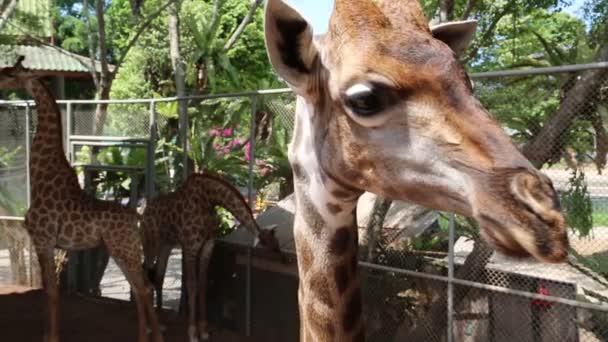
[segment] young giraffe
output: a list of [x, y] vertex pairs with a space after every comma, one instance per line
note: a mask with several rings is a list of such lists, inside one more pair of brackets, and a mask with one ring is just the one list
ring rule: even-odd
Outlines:
[[265, 35], [268, 55], [276, 71], [297, 94], [295, 134], [289, 148], [289, 159], [294, 172], [296, 203], [294, 231], [300, 279], [299, 291], [300, 341], [363, 341], [365, 337], [357, 262], [358, 237], [355, 216], [356, 200], [365, 190], [390, 199], [410, 201], [432, 208], [473, 217], [480, 223], [482, 235], [497, 249], [514, 256], [532, 256], [544, 262], [561, 262], [566, 258], [568, 243], [566, 228], [551, 181], [531, 165], [473, 95], [470, 81], [455, 55], [465, 48], [473, 36], [476, 22], [449, 23], [430, 29], [419, 3], [414, 0], [336, 0], [326, 36], [314, 38], [310, 27], [299, 13], [280, 0], [268, 0], [265, 11]]
[[[220, 206], [226, 209], [258, 239], [278, 257], [283, 259], [279, 244], [274, 235], [274, 230], [266, 230], [259, 227], [248, 204], [238, 190], [217, 175], [205, 174], [191, 174], [178, 189], [168, 194], [160, 196], [149, 203], [143, 214], [142, 227], [144, 238], [144, 268], [148, 270], [149, 276], [153, 282], [157, 294], [156, 301], [157, 309], [162, 307], [162, 288], [168, 260], [172, 249], [179, 245], [182, 245], [182, 254], [185, 262], [186, 290], [188, 294], [188, 313], [189, 325], [188, 334], [191, 342], [201, 339], [206, 340], [209, 336], [206, 315], [206, 303], [207, 271], [214, 244], [214, 237], [220, 223], [215, 207]], [[198, 307], [195, 305], [198, 294]]]
[[21, 57], [15, 67], [4, 69], [0, 74], [0, 89], [25, 89], [35, 101], [38, 113], [37, 131], [31, 147], [31, 204], [26, 214], [25, 226], [34, 244], [40, 265], [43, 286], [46, 294], [46, 304], [44, 334], [44, 341], [55, 342], [59, 341], [57, 276], [55, 272], [54, 251], [55, 247], [67, 250], [75, 250], [91, 248], [105, 243], [109, 252], [123, 272], [133, 289], [138, 313], [138, 341], [142, 342], [147, 341], [147, 326], [151, 328], [153, 340], [158, 342], [163, 340], [150, 296], [150, 291], [141, 265], [142, 251], [137, 212], [114, 203], [102, 201], [88, 195], [81, 189], [75, 172], [66, 159], [63, 148], [61, 114], [52, 94], [43, 82], [35, 77], [21, 65]]

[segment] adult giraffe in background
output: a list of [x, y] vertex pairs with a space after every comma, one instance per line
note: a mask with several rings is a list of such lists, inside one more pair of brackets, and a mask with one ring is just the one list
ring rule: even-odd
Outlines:
[[155, 311], [149, 295], [150, 291], [142, 266], [142, 246], [138, 224], [139, 216], [134, 209], [125, 208], [113, 202], [102, 201], [84, 192], [81, 188], [74, 170], [67, 161], [64, 152], [60, 111], [51, 92], [44, 83], [21, 65], [22, 56], [14, 67], [3, 69], [0, 73], [0, 89], [23, 89], [35, 100], [38, 116], [37, 130], [31, 147], [31, 204], [26, 214], [25, 225], [35, 248], [40, 265], [43, 286], [46, 296], [44, 342], [59, 342], [58, 304], [59, 297], [54, 255], [54, 249], [77, 250], [92, 248], [104, 243], [132, 287], [138, 312], [138, 342], [148, 341], [147, 327], [151, 328], [151, 337], [156, 342], [163, 341]]
[[336, 0], [326, 36], [314, 38], [310, 27], [300, 14], [281, 0], [268, 0], [265, 11], [265, 33], [268, 55], [276, 71], [297, 94], [295, 133], [288, 152], [294, 174], [296, 205], [294, 231], [300, 279], [299, 300], [301, 341], [363, 341], [365, 337], [357, 262], [358, 237], [354, 210], [359, 196], [366, 190], [389, 199], [409, 201], [435, 209], [473, 217], [479, 222], [482, 236], [496, 249], [513, 256], [532, 256], [544, 262], [562, 262], [567, 256], [568, 241], [565, 223], [552, 182], [537, 170], [517, 149], [509, 138], [473, 95], [470, 81], [455, 57], [471, 42], [477, 23], [469, 21], [446, 24], [430, 29], [417, 0]]

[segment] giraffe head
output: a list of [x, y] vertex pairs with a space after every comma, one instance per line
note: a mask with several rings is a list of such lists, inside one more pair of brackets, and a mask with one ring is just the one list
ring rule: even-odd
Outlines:
[[22, 63], [26, 56], [19, 55], [13, 67], [5, 68], [0, 71], [0, 89], [26, 89], [29, 80], [36, 78], [36, 75], [32, 72], [24, 67]]
[[[565, 222], [551, 181], [537, 170], [518, 150], [502, 129], [474, 96], [466, 73], [456, 58], [473, 39], [476, 23], [472, 21], [450, 23], [430, 28], [418, 2], [414, 0], [336, 0], [327, 35], [313, 38], [312, 29], [299, 13], [280, 0], [269, 0], [266, 5], [265, 28], [267, 50], [273, 67], [297, 95], [296, 132], [290, 148], [290, 159], [296, 179], [318, 179], [333, 195], [332, 200], [344, 202], [346, 197], [369, 191], [391, 199], [410, 201], [436, 209], [474, 217], [480, 224], [483, 236], [495, 248], [511, 256], [532, 256], [545, 262], [561, 262], [566, 258], [568, 243]], [[339, 191], [329, 189], [328, 183], [339, 185]], [[333, 211], [339, 211], [339, 202], [334, 202]]]

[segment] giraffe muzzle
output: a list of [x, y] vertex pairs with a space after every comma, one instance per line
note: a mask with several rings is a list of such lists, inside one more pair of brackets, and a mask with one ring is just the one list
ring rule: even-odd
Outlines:
[[549, 178], [537, 171], [526, 170], [509, 175], [503, 187], [497, 187], [492, 194], [493, 201], [487, 201], [486, 207], [476, 215], [481, 227], [481, 232], [486, 241], [497, 250], [507, 255], [515, 257], [527, 257], [531, 256], [540, 261], [554, 263], [563, 262], [567, 257], [569, 245], [565, 219], [560, 210], [560, 205], [558, 197]]

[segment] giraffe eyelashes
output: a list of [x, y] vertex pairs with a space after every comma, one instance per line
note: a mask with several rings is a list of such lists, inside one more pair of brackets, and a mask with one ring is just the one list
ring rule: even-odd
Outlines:
[[354, 114], [361, 117], [371, 117], [384, 111], [396, 103], [398, 100], [393, 90], [385, 85], [370, 83], [358, 83], [347, 89], [344, 94], [344, 102], [346, 106]]

